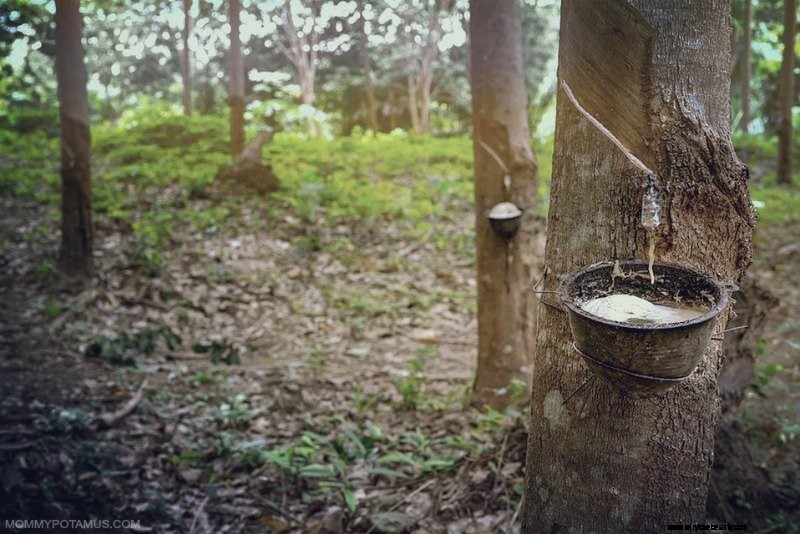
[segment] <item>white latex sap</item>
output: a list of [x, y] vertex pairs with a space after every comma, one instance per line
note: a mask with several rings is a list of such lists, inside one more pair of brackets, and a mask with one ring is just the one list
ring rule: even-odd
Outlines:
[[634, 295], [622, 294], [615, 294], [594, 299], [583, 304], [581, 308], [592, 314], [605, 319], [620, 322], [626, 322], [636, 324], [663, 324], [683, 322], [701, 316], [705, 312], [687, 308], [679, 308], [655, 304]]

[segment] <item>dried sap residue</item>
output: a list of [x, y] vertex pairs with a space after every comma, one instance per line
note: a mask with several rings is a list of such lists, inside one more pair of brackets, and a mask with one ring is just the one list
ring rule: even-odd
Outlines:
[[684, 322], [702, 315], [706, 312], [688, 308], [681, 308], [656, 304], [650, 302], [637, 296], [625, 294], [615, 294], [593, 299], [583, 304], [581, 308], [592, 314], [605, 319], [620, 322], [634, 324], [664, 324]]

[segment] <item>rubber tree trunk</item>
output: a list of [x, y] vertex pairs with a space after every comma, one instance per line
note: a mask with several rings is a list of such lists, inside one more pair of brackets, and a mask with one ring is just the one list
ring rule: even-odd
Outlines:
[[[473, 144], [475, 175], [478, 322], [478, 361], [473, 400], [474, 405], [501, 408], [508, 402], [508, 386], [516, 379], [529, 386], [531, 369], [530, 364], [535, 336], [535, 312], [532, 293], [528, 289], [534, 266], [534, 217], [537, 181], [537, 164], [531, 148], [522, 53], [522, 35], [518, 0], [470, 0], [470, 52], [473, 113]], [[508, 200], [524, 210], [520, 228], [513, 238], [507, 239], [494, 233], [485, 215], [495, 204]]]
[[182, 83], [182, 96], [183, 110], [185, 115], [192, 115], [192, 100], [191, 96], [192, 90], [191, 61], [189, 46], [189, 36], [192, 32], [193, 22], [190, 11], [192, 0], [183, 0], [184, 26], [181, 36], [182, 44], [182, 49], [180, 59], [180, 63]]
[[417, 84], [412, 73], [408, 73], [407, 76], [408, 102], [408, 110], [413, 131], [418, 134], [423, 133], [420, 122], [417, 94]]
[[245, 85], [245, 72], [240, 39], [240, 0], [229, 0], [229, 14], [231, 30], [231, 39], [229, 65], [230, 86], [229, 84], [231, 153], [234, 158], [240, 154], [244, 147], [245, 136], [244, 131]]
[[360, 14], [359, 40], [362, 56], [362, 64], [363, 68], [368, 119], [369, 128], [375, 133], [379, 131], [378, 108], [372, 76], [372, 66], [369, 55], [368, 36], [366, 32], [366, 22], [364, 18], [364, 5], [362, 2]]
[[743, 33], [743, 43], [741, 73], [741, 104], [742, 108], [741, 129], [744, 133], [749, 133], [750, 111], [750, 83], [752, 67], [751, 62], [752, 22], [752, 0], [745, 0], [744, 4]]
[[59, 258], [60, 269], [69, 276], [88, 277], [92, 271], [93, 227], [91, 205], [91, 180], [90, 157], [91, 147], [84, 52], [81, 42], [82, 26], [78, 0], [57, 1], [55, 15], [56, 69], [60, 115], [61, 141], [61, 167], [62, 189], [61, 199], [62, 219], [62, 231]]
[[780, 113], [779, 136], [777, 179], [778, 183], [791, 186], [792, 180], [791, 150], [792, 146], [792, 106], [794, 99], [794, 81], [795, 41], [797, 29], [797, 0], [784, 0], [784, 13], [783, 54], [781, 72], [780, 97]]
[[[730, 141], [729, 63], [730, 59], [730, 0], [595, 0], [565, 0], [562, 5], [558, 76], [573, 88], [588, 88], [607, 97], [605, 103], [617, 103], [616, 91], [635, 81], [639, 90], [607, 112], [606, 129], [624, 133], [631, 117], [642, 117], [650, 123], [642, 128], [651, 132], [645, 141], [663, 197], [656, 259], [688, 265], [730, 283], [738, 281], [750, 262], [754, 215], [748, 194], [746, 169], [737, 159]], [[539, 306], [538, 336], [535, 355], [523, 520], [524, 532], [665, 532], [668, 524], [703, 522], [719, 407], [717, 379], [721, 363], [721, 341], [712, 342], [694, 375], [658, 396], [641, 399], [623, 398], [599, 379], [587, 382], [592, 375], [573, 348], [567, 316], [555, 307]], [[560, 277], [597, 261], [646, 257], [646, 233], [639, 223], [645, 175], [567, 99], [561, 84], [557, 107], [555, 147], [545, 263], [549, 270], [543, 289], [556, 291]], [[640, 47], [646, 60], [640, 65], [627, 63], [634, 47]], [[723, 312], [716, 328], [723, 330], [727, 313]], [[543, 297], [557, 307], [551, 294]]]

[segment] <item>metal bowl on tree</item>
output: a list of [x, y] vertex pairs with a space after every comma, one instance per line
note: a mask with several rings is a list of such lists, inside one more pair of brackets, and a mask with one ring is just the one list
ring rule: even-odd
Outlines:
[[491, 208], [486, 215], [494, 232], [505, 239], [511, 239], [516, 233], [520, 225], [523, 210], [511, 202], [500, 202]]
[[[651, 283], [647, 262], [635, 260], [622, 262], [605, 262], [591, 265], [566, 277], [557, 292], [567, 309], [574, 346], [592, 370], [616, 389], [626, 394], [645, 396], [662, 391], [689, 377], [696, 368], [708, 346], [715, 328], [717, 315], [728, 305], [728, 291], [721, 283], [702, 273], [686, 267], [667, 263], [654, 263], [653, 268], [656, 278], [655, 283]], [[689, 319], [674, 322], [643, 319], [623, 320], [621, 315], [597, 315], [587, 310], [587, 303], [611, 296], [619, 295], [654, 303], [655, 307], [696, 310]]]

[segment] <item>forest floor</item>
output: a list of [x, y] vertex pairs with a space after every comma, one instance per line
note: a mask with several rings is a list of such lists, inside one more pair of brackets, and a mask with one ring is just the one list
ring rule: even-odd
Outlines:
[[[421, 239], [412, 237], [397, 221], [312, 227], [289, 214], [279, 218], [263, 209], [264, 199], [243, 199], [236, 213], [216, 232], [204, 235], [174, 234], [158, 272], [146, 274], [121, 225], [99, 218], [96, 240], [96, 278], [86, 286], [62, 280], [51, 265], [57, 245], [48, 209], [36, 202], [0, 196], [0, 519], [110, 519], [139, 521], [139, 531], [226, 532], [517, 532], [523, 483], [527, 409], [522, 403], [503, 412], [471, 410], [468, 393], [476, 358], [474, 262], [469, 204], [452, 211]], [[759, 521], [750, 528], [774, 532], [800, 528], [795, 498], [800, 494], [800, 316], [800, 223], [759, 229], [753, 274], [780, 302], [769, 312], [754, 390], [743, 401], [738, 417], [781, 504], [770, 510], [747, 510], [746, 488], [722, 488], [729, 521]]]

